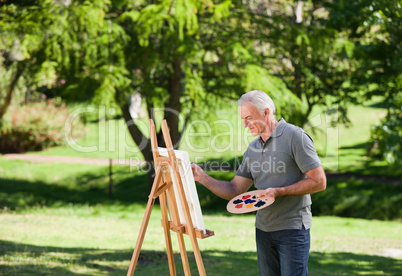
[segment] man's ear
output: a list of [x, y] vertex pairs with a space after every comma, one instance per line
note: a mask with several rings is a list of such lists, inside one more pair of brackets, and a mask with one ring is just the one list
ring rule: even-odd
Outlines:
[[264, 115], [269, 115], [270, 111], [269, 108], [266, 108], [264, 112]]

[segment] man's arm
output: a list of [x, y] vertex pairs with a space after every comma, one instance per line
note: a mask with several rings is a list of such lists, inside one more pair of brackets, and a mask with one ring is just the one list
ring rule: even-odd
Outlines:
[[246, 192], [250, 188], [253, 183], [251, 179], [239, 176], [235, 176], [230, 182], [220, 181], [210, 176], [200, 167], [193, 163], [191, 164], [195, 181], [197, 181], [203, 185], [211, 191], [216, 195], [222, 198], [229, 200], [242, 193]]
[[275, 198], [282, 196], [289, 195], [293, 196], [296, 195], [302, 195], [315, 193], [326, 189], [326, 176], [322, 166], [317, 167], [306, 172], [307, 178], [285, 187], [271, 188], [266, 189], [265, 192], [261, 193], [258, 197], [267, 196], [271, 196]]

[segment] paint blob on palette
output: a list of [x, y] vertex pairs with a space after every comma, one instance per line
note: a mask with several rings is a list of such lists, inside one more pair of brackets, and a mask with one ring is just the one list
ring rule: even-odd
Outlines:
[[257, 195], [262, 193], [264, 190], [256, 190], [254, 191], [250, 191], [237, 196], [228, 202], [227, 206], [227, 210], [231, 213], [235, 213], [236, 214], [252, 212], [266, 207], [272, 204], [276, 200], [272, 197], [265, 197], [257, 198]]

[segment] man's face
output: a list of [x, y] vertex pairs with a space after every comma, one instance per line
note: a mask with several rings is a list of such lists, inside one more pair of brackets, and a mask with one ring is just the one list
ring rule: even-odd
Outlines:
[[265, 117], [259, 113], [257, 108], [253, 105], [247, 103], [240, 106], [239, 107], [239, 113], [244, 122], [244, 128], [248, 127], [250, 131], [253, 136], [261, 135], [261, 133], [263, 133], [266, 128], [267, 123], [266, 125]]

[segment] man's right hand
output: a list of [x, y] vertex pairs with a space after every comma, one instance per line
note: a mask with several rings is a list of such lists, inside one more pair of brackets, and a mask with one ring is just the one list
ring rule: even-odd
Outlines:
[[194, 178], [194, 180], [201, 183], [201, 180], [202, 176], [206, 174], [204, 170], [201, 167], [194, 163], [191, 163], [191, 167], [193, 172]]
[[249, 189], [253, 182], [252, 180], [241, 176], [235, 176], [230, 182], [226, 181], [220, 181], [208, 175], [201, 167], [194, 163], [191, 163], [191, 167], [194, 175], [194, 180], [200, 183], [211, 191], [218, 196], [225, 199], [229, 200], [238, 195], [245, 192]]

